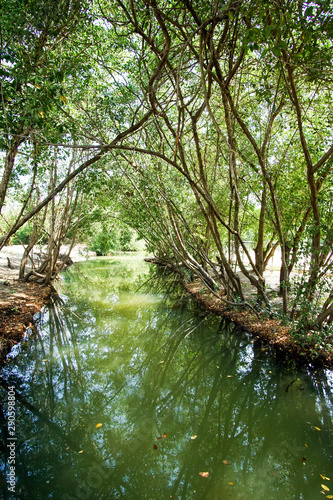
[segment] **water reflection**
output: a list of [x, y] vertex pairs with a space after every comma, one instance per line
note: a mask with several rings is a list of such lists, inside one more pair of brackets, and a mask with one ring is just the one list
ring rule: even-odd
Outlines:
[[[6, 385], [15, 385], [18, 395], [17, 432], [17, 490], [20, 498], [91, 499], [226, 499], [313, 499], [319, 495], [323, 481], [319, 474], [330, 477], [332, 469], [332, 379], [323, 372], [311, 375], [278, 365], [268, 359], [261, 345], [223, 325], [218, 318], [203, 315], [184, 300], [165, 299], [160, 295], [136, 293], [150, 269], [136, 259], [90, 262], [66, 276], [65, 295], [42, 315], [39, 328], [14, 354], [2, 373], [1, 399], [6, 399]], [[5, 407], [1, 415], [2, 443], [6, 442]], [[3, 477], [4, 499], [9, 497]], [[5, 462], [5, 447], [1, 446], [2, 461]], [[209, 477], [202, 477], [199, 472], [209, 472]]]

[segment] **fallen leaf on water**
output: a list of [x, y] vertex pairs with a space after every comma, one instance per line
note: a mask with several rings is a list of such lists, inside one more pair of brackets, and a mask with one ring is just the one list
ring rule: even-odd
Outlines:
[[308, 445], [309, 444], [305, 443], [305, 447], [308, 447]]
[[234, 483], [232, 482], [228, 482], [229, 485], [234, 485]]
[[164, 362], [164, 360], [160, 361], [160, 364], [163, 364]]
[[333, 495], [327, 495], [326, 498], [333, 499]]
[[49, 361], [46, 359], [42, 359], [42, 363], [43, 362]]
[[82, 450], [78, 452], [78, 454], [82, 454], [83, 452], [83, 450]]
[[304, 456], [302, 459], [303, 464], [305, 464], [306, 460], [306, 459]]
[[199, 476], [200, 475], [203, 477], [208, 477], [209, 476], [209, 472], [199, 472]]
[[162, 439], [167, 437], [167, 435], [168, 434], [164, 433], [163, 436], [160, 436], [156, 438], [158, 439]]
[[192, 437], [191, 435], [191, 440], [195, 440], [198, 436], [197, 435], [193, 435]]
[[231, 375], [227, 375], [227, 378], [233, 378], [233, 376]]
[[95, 427], [96, 429], [101, 427], [103, 424], [101, 423], [98, 423], [98, 425], [97, 423]]
[[327, 491], [331, 491], [330, 490], [326, 485], [322, 484], [321, 483], [321, 488], [322, 486], [323, 490]]
[[231, 465], [230, 464], [227, 460], [223, 460], [223, 464], [227, 465]]
[[318, 427], [314, 426], [315, 429], [319, 431], [320, 431], [322, 430]]
[[320, 475], [323, 480], [329, 480], [331, 479], [321, 474]]
[[154, 445], [154, 449], [156, 450], [157, 449], [157, 445], [155, 443]]

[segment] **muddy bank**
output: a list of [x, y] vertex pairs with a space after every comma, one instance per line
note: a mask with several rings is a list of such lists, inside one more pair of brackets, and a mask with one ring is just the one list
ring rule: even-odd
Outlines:
[[227, 319], [251, 334], [255, 338], [261, 340], [263, 344], [263, 349], [269, 349], [272, 353], [276, 355], [277, 360], [293, 360], [299, 365], [309, 365], [315, 367], [323, 367], [333, 369], [333, 355], [332, 351], [326, 351], [322, 350], [316, 353], [312, 351], [314, 347], [312, 344], [305, 345], [301, 345], [292, 338], [288, 326], [276, 319], [269, 319], [265, 317], [257, 317], [252, 311], [244, 311], [230, 310], [226, 309], [218, 298], [201, 291], [202, 287], [200, 283], [183, 283], [183, 286], [189, 294], [193, 296], [200, 304], [204, 308], [217, 315]]
[[[319, 350], [317, 346], [304, 340], [302, 345], [294, 339], [290, 332], [289, 326], [283, 324], [281, 320], [268, 318], [262, 314], [257, 315], [250, 310], [239, 310], [226, 307], [224, 303], [206, 289], [203, 289], [201, 281], [186, 282], [180, 277], [181, 284], [184, 288], [204, 309], [230, 321], [252, 335], [256, 339], [262, 343], [262, 349], [268, 351], [276, 357], [277, 361], [282, 360], [289, 360], [293, 361], [298, 365], [308, 365], [317, 368], [325, 367], [333, 370], [333, 349], [327, 350]], [[158, 259], [153, 257], [147, 257], [145, 261], [164, 267], [165, 263]], [[270, 270], [266, 277], [268, 288], [276, 283], [269, 282], [270, 275], [275, 276]], [[172, 270], [172, 266], [167, 264], [171, 272], [177, 272], [177, 269]], [[247, 299], [251, 299], [250, 294]]]
[[[40, 311], [43, 306], [50, 298], [55, 291], [52, 286], [43, 286], [36, 283], [26, 283], [18, 280], [20, 264], [24, 249], [18, 245], [11, 245], [3, 248], [0, 253], [0, 364], [5, 362], [5, 358], [12, 346], [19, 342], [29, 326], [33, 326], [33, 318], [36, 313]], [[87, 252], [85, 245], [76, 245], [71, 252], [71, 259], [75, 262], [86, 260], [88, 256], [95, 256], [94, 252]], [[60, 253], [67, 254], [68, 250], [68, 246], [63, 246]]]
[[0, 363], [5, 362], [5, 357], [14, 345], [20, 341], [24, 334], [27, 328], [33, 326], [33, 317], [49, 299], [54, 290], [51, 286], [43, 286], [33, 283], [26, 283], [15, 280], [2, 280], [0, 282]]

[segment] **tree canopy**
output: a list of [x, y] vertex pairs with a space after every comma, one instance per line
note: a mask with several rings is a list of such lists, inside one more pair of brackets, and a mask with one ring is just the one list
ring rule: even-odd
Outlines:
[[[8, 0], [1, 10], [1, 143], [3, 163], [0, 191], [0, 210], [5, 211], [14, 195], [19, 210], [16, 219], [4, 226], [3, 245], [25, 224], [34, 222], [36, 242], [45, 224], [50, 224], [49, 243], [68, 234], [79, 234], [97, 206], [135, 230], [147, 243], [148, 248], [163, 260], [178, 266], [186, 277], [196, 276], [227, 305], [253, 307], [245, 296], [244, 280], [256, 289], [256, 305], [273, 314], [272, 301], [263, 274], [274, 251], [281, 250], [280, 281], [283, 315], [302, 327], [324, 329], [327, 334], [333, 316], [332, 265], [332, 157], [333, 1], [244, 0], [228, 1], [184, 0], [102, 0], [92, 4], [78, 0], [57, 2]], [[56, 225], [65, 212], [69, 216], [56, 239]], [[46, 265], [35, 273], [39, 279]]]

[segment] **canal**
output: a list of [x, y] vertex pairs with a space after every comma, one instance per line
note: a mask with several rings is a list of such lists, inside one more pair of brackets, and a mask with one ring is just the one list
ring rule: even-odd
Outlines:
[[37, 322], [39, 328], [27, 334], [23, 342], [13, 349], [1, 374], [1, 402], [7, 401], [8, 387], [15, 387], [16, 402], [15, 423], [15, 496], [8, 491], [7, 405], [2, 404], [1, 486], [4, 498], [72, 500], [126, 499], [275, 500], [333, 498], [332, 390], [333, 382], [332, 371], [297, 370], [291, 366], [278, 364], [251, 337], [201, 310], [180, 292], [165, 293], [170, 286], [170, 278], [157, 289], [153, 266], [142, 261], [142, 254], [96, 259], [72, 266], [63, 276], [59, 298], [43, 310]]

